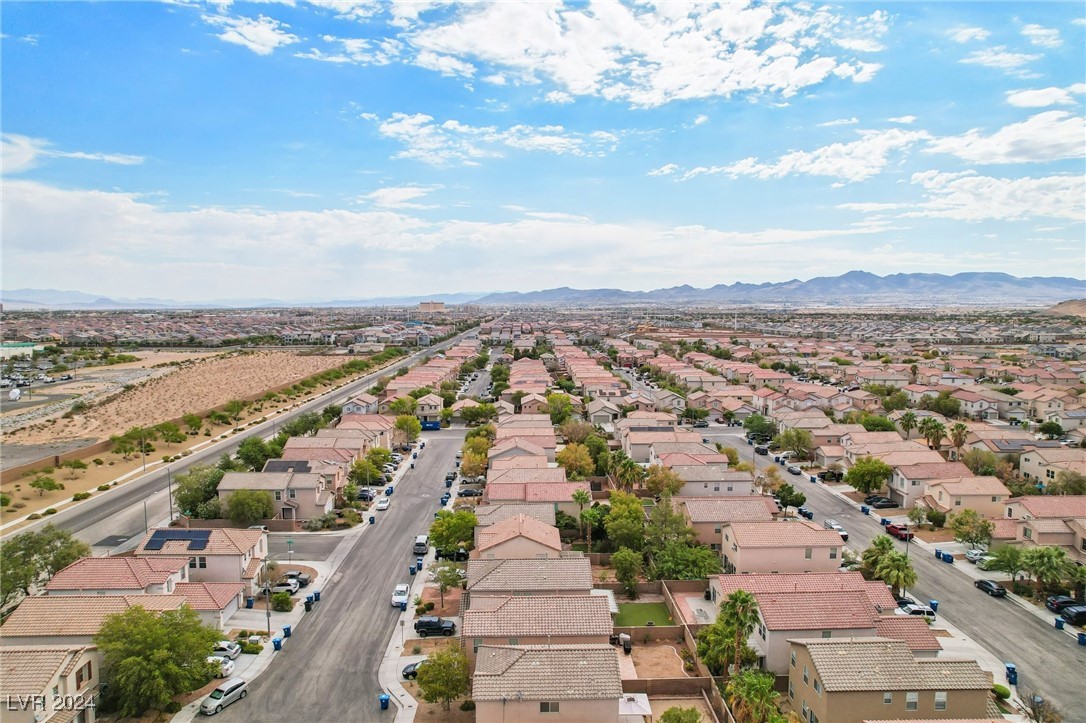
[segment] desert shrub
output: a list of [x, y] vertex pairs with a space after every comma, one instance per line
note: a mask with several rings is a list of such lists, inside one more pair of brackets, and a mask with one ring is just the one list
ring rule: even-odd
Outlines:
[[42, 515], [37, 513], [33, 513], [29, 515], [28, 515], [27, 519], [30, 520], [35, 520], [39, 519], [43, 516]]
[[96, 458], [91, 461], [97, 466], [100, 466], [104, 464], [103, 460], [99, 458]]
[[73, 500], [78, 501], [84, 500], [91, 497], [91, 492], [81, 492], [73, 494]]
[[26, 504], [22, 502], [17, 502], [12, 505], [13, 509], [17, 509], [16, 510], [25, 508]]
[[259, 643], [251, 643], [246, 641], [240, 643], [242, 654], [259, 654], [263, 650], [263, 646]]
[[102, 484], [97, 487], [98, 492], [99, 491], [106, 491], [111, 488], [109, 484]]
[[435, 606], [434, 602], [430, 601], [427, 602], [423, 604], [426, 611], [427, 612], [428, 612], [432, 611], [435, 607]]
[[293, 608], [295, 602], [289, 593], [284, 591], [285, 592], [278, 592], [273, 594], [271, 600], [271, 608], [277, 612], [290, 612]]
[[476, 708], [476, 704], [471, 700], [464, 700], [460, 705], [460, 710], [468, 712], [469, 711], [474, 711]]
[[41, 513], [43, 517], [44, 516], [56, 514], [57, 510], [54, 508], [48, 508]]
[[992, 686], [992, 690], [993, 694], [1001, 700], [1005, 700], [1009, 699], [1011, 694], [1009, 688], [1000, 684], [996, 684]]

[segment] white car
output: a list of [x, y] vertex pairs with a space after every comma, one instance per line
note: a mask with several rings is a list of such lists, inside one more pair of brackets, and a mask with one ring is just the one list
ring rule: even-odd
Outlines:
[[235, 666], [234, 661], [226, 657], [214, 656], [207, 657], [207, 662], [218, 667], [215, 673], [215, 677], [222, 678], [227, 678], [233, 673]]
[[988, 551], [980, 548], [976, 548], [966, 551], [965, 556], [966, 559], [974, 564], [977, 564], [981, 558], [988, 555]]
[[410, 586], [406, 584], [400, 584], [395, 587], [391, 597], [391, 605], [395, 607], [400, 607], [402, 604], [410, 601]]
[[389, 509], [391, 501], [389, 497], [383, 497], [378, 499], [375, 507], [376, 510], [381, 511]]
[[216, 645], [212, 652], [216, 657], [223, 657], [231, 659], [236, 659], [241, 652], [241, 646], [233, 641], [221, 640]]

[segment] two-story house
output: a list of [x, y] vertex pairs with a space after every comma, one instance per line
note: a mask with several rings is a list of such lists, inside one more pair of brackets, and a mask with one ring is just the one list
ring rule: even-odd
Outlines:
[[285, 520], [305, 520], [323, 516], [331, 511], [334, 505], [335, 497], [325, 477], [319, 474], [286, 472], [282, 473], [260, 472], [228, 472], [218, 484], [217, 494], [225, 508], [233, 492], [240, 490], [266, 491], [273, 497], [276, 517]]
[[606, 598], [592, 595], [584, 596], [537, 595], [533, 596], [498, 596], [476, 597], [470, 610], [463, 611], [461, 645], [473, 666], [479, 649], [483, 645], [536, 645], [589, 643], [608, 644], [614, 627], [609, 602]]
[[672, 502], [684, 516], [688, 525], [696, 531], [698, 542], [709, 546], [714, 550], [721, 551], [723, 525], [734, 522], [768, 522], [773, 520], [780, 511], [778, 506], [770, 496], [745, 496], [743, 497], [680, 497], [672, 498]]
[[93, 723], [97, 720], [95, 699], [99, 691], [101, 657], [95, 646], [42, 645], [7, 647], [0, 648], [0, 697], [5, 723]]
[[997, 519], [1004, 515], [1004, 503], [1010, 496], [1010, 492], [1000, 480], [993, 476], [965, 476], [928, 480], [923, 502], [929, 507], [951, 515], [969, 509], [976, 511], [982, 518]]
[[342, 406], [342, 414], [361, 414], [365, 415], [374, 414], [378, 412], [379, 401], [377, 397], [367, 393], [362, 393], [354, 397]]
[[117, 595], [172, 594], [178, 584], [189, 582], [188, 571], [189, 558], [180, 556], [156, 558], [117, 557], [90, 557], [82, 558], [57, 572], [46, 585], [45, 592], [49, 595]]
[[558, 558], [561, 554], [562, 546], [558, 529], [527, 515], [519, 514], [476, 531], [477, 545], [472, 555], [484, 560]]
[[838, 570], [842, 561], [841, 552], [844, 543], [838, 532], [804, 521], [742, 522], [725, 523], [722, 527], [722, 552], [724, 571], [731, 573], [830, 572]]
[[540, 559], [474, 559], [468, 561], [465, 593], [461, 603], [462, 609], [470, 609], [473, 600], [484, 597], [503, 596], [532, 596], [547, 595], [578, 596], [592, 594], [593, 582], [589, 557], [564, 557]]
[[245, 586], [244, 595], [255, 595], [258, 589], [257, 577], [264, 560], [267, 556], [267, 536], [261, 530], [176, 528], [158, 528], [149, 531], [134, 551], [135, 557], [170, 557], [187, 556], [189, 560], [188, 574], [191, 582], [242, 582]]

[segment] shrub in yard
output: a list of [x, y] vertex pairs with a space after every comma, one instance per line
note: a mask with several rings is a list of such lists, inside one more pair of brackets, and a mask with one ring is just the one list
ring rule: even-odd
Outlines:
[[474, 711], [476, 708], [476, 704], [471, 700], [464, 700], [460, 705], [460, 710], [467, 712], [470, 711]]
[[179, 713], [183, 706], [181, 702], [174, 700], [170, 700], [164, 707], [163, 712], [170, 714], [174, 714]]
[[992, 688], [992, 693], [1001, 700], [1005, 700], [1009, 699], [1011, 694], [1009, 689], [1005, 686], [999, 684], [995, 684]]
[[91, 461], [97, 466], [100, 466], [104, 464], [103, 460], [99, 458], [96, 458]]
[[81, 492], [73, 494], [73, 501], [79, 501], [84, 500], [92, 496], [90, 492]]
[[45, 516], [54, 514], [58, 511], [54, 508], [48, 508], [42, 512], [42, 516]]
[[427, 612], [427, 608], [423, 605], [420, 605], [415, 608], [415, 613], [420, 616], [425, 614]]
[[16, 510], [25, 508], [26, 504], [22, 502], [17, 502], [12, 505], [13, 509], [17, 509]]
[[431, 601], [424, 603], [424, 607], [427, 612], [428, 612], [432, 611], [435, 607], [435, 603]]
[[240, 643], [241, 651], [244, 654], [258, 654], [263, 650], [263, 646], [258, 643], [251, 643], [246, 641]]
[[29, 520], [35, 520], [39, 519], [43, 516], [37, 513], [32, 513], [26, 518]]
[[288, 612], [293, 609], [295, 601], [291, 597], [289, 592], [279, 592], [272, 595], [271, 604], [272, 609], [278, 612]]
[[415, 645], [412, 649], [412, 654], [414, 655], [418, 655], [422, 653], [422, 647], [419, 645]]
[[98, 491], [106, 491], [110, 489], [110, 485], [108, 484], [102, 484], [97, 487]]

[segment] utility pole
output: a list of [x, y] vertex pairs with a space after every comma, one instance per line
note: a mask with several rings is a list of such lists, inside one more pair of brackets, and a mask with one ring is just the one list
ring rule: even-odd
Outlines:
[[271, 632], [270, 597], [270, 582], [267, 565], [268, 565], [268, 558], [266, 555], [263, 562], [264, 571], [263, 582], [265, 601], [267, 628], [267, 636], [270, 643], [272, 637]]
[[173, 523], [173, 508], [172, 485], [172, 476], [170, 467], [167, 466], [168, 483], [169, 515], [169, 523]]
[[144, 435], [144, 430], [142, 426], [140, 428], [140, 448], [142, 459], [142, 463], [143, 471], [146, 472], [146, 445]]

